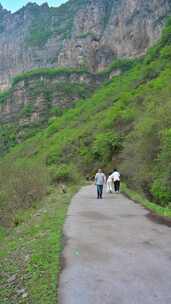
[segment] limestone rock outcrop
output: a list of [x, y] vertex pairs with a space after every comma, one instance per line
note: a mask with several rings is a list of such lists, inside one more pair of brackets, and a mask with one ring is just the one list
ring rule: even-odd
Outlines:
[[101, 70], [112, 62], [113, 58], [134, 57], [143, 55], [146, 51], [159, 37], [164, 24], [165, 19], [171, 11], [171, 0], [71, 0], [58, 8], [49, 8], [47, 4], [40, 6], [30, 3], [15, 13], [13, 14], [0, 6], [0, 86], [1, 90], [9, 86], [11, 80], [16, 74], [24, 72], [34, 68], [59, 66], [72, 67], [86, 67], [91, 71], [96, 71]]

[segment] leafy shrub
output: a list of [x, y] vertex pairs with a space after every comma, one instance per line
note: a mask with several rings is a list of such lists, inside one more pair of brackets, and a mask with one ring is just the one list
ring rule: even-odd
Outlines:
[[1, 213], [0, 222], [8, 221], [7, 223], [12, 220], [15, 216], [17, 210], [30, 208], [36, 201], [41, 199], [45, 195], [49, 183], [48, 172], [46, 168], [42, 165], [34, 163], [28, 162], [20, 162], [15, 164], [11, 167], [8, 163], [4, 163], [1, 167], [0, 176], [0, 205]]
[[116, 153], [120, 152], [122, 145], [121, 138], [120, 138], [113, 132], [109, 132], [103, 133], [98, 134], [95, 139], [94, 144], [93, 142], [92, 153], [93, 153], [95, 158], [107, 161], [107, 160], [111, 160], [113, 155]]
[[46, 165], [49, 166], [50, 166], [57, 163], [60, 160], [61, 152], [62, 154], [61, 147], [56, 147], [55, 145], [53, 146], [52, 146], [51, 150], [49, 150], [47, 155], [46, 156]]
[[171, 45], [165, 47], [160, 51], [160, 55], [161, 59], [165, 59], [170, 60], [171, 58]]
[[166, 45], [167, 45], [171, 44], [171, 18], [170, 16], [167, 20], [166, 25], [163, 31], [160, 44], [162, 47]]
[[171, 202], [171, 196], [170, 185], [168, 185], [166, 178], [165, 179], [163, 175], [163, 178], [156, 178], [156, 179], [153, 183], [151, 190], [152, 193], [154, 197], [154, 200], [156, 200], [156, 202], [160, 203], [161, 206], [168, 206], [168, 203]]
[[158, 77], [160, 73], [164, 67], [163, 63], [159, 61], [155, 61], [150, 64], [144, 66], [142, 70], [141, 80], [144, 79], [142, 80], [148, 81]]
[[78, 176], [78, 175], [74, 166], [70, 164], [62, 164], [60, 165], [51, 167], [50, 170], [50, 174], [52, 182], [53, 183], [57, 184], [62, 182], [64, 183], [77, 181], [76, 180]]
[[53, 106], [55, 107], [52, 107], [50, 111], [50, 115], [57, 117], [62, 115], [63, 112], [61, 108], [57, 106]]
[[160, 54], [160, 45], [156, 44], [158, 45], [153, 46], [152, 48], [148, 49], [147, 53], [144, 59], [144, 64], [148, 64], [154, 60], [158, 59]]
[[154, 197], [160, 204], [164, 206], [171, 202], [171, 129], [168, 129], [163, 132], [162, 142], [161, 147], [162, 147], [157, 160], [156, 164], [154, 168], [154, 179], [151, 190]]

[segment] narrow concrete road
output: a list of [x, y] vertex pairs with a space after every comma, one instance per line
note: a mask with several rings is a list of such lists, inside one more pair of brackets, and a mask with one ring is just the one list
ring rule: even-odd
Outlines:
[[59, 304], [171, 304], [171, 228], [151, 221], [147, 216], [149, 212], [142, 207], [120, 194], [105, 194], [103, 200], [97, 200], [95, 197], [95, 186], [87, 186], [82, 189], [73, 199], [69, 210], [64, 229], [66, 241], [63, 257], [63, 270], [60, 277], [59, 296]]

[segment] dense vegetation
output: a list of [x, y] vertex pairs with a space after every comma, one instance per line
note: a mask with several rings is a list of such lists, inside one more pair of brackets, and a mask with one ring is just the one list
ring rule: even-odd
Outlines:
[[[68, 179], [69, 172], [78, 172], [84, 176], [93, 174], [97, 167], [101, 166], [110, 171], [113, 166], [119, 166], [123, 176], [130, 186], [142, 193], [155, 202], [163, 206], [169, 206], [171, 199], [171, 105], [170, 99], [171, 91], [170, 83], [171, 79], [170, 61], [171, 57], [171, 20], [169, 20], [161, 38], [157, 45], [150, 49], [143, 60], [133, 62], [125, 61], [124, 65], [128, 67], [124, 73], [107, 82], [92, 95], [92, 97], [86, 100], [80, 100], [73, 109], [67, 110], [59, 117], [49, 121], [48, 127], [44, 130], [39, 132], [22, 144], [15, 146], [5, 158], [5, 166], [12, 162], [22, 165], [25, 161], [29, 159], [30, 163], [42, 164], [47, 170], [54, 182], [55, 178], [53, 174], [59, 172], [62, 180]], [[12, 201], [4, 190], [3, 185], [3, 181], [1, 181], [1, 206], [6, 205], [5, 201]], [[121, 66], [120, 61], [118, 66]]]
[[[5, 115], [2, 114], [3, 119], [0, 123], [0, 156], [4, 155], [9, 149], [17, 143], [22, 141], [32, 136], [41, 129], [46, 127], [49, 119], [54, 120], [56, 117], [61, 116], [65, 108], [71, 108], [78, 99], [85, 99], [92, 95], [92, 93], [96, 88], [99, 82], [96, 82], [96, 78], [102, 81], [105, 77], [100, 75], [96, 76], [83, 69], [69, 68], [71, 69], [61, 68], [39, 68], [16, 76], [13, 80], [10, 90], [0, 94], [0, 106], [4, 106], [7, 104], [12, 105], [11, 116], [9, 112], [7, 120]], [[21, 99], [21, 104], [18, 108], [18, 99]], [[35, 112], [38, 118], [34, 119]], [[18, 98], [18, 94], [22, 95]], [[15, 107], [19, 110], [15, 111]]]
[[[98, 167], [103, 167], [106, 172], [110, 171], [115, 166], [119, 167], [123, 178], [129, 186], [154, 203], [150, 203], [144, 198], [142, 199], [143, 205], [161, 214], [170, 216], [171, 212], [171, 88], [171, 20], [170, 18], [159, 42], [149, 50], [145, 58], [137, 61], [124, 60], [114, 61], [112, 66], [100, 75], [105, 78], [115, 69], [119, 69], [122, 73], [107, 81], [87, 99], [82, 99], [71, 108], [62, 112], [59, 108], [51, 109], [54, 113], [53, 118], [49, 118], [48, 125], [40, 130], [33, 128], [24, 143], [16, 144], [16, 127], [12, 125], [4, 125], [0, 130], [1, 139], [0, 147], [4, 154], [10, 147], [10, 151], [0, 160], [0, 244], [2, 249], [0, 256], [2, 268], [0, 272], [1, 276], [0, 303], [56, 303], [56, 278], [59, 272], [59, 258], [61, 250], [61, 231], [68, 203], [76, 188], [71, 185], [79, 185], [81, 176], [88, 177], [92, 176]], [[22, 80], [26, 82], [31, 77], [55, 75], [57, 70], [46, 70], [31, 71], [14, 79], [13, 86]], [[61, 84], [57, 84], [71, 93], [82, 92], [83, 88]], [[0, 95], [0, 103], [4, 102], [10, 92]], [[129, 195], [134, 195], [135, 200], [142, 200], [140, 196], [125, 189]], [[24, 115], [30, 115], [32, 107], [23, 108]], [[37, 91], [46, 89], [39, 84]], [[70, 73], [70, 71], [61, 70], [61, 73]], [[65, 194], [65, 184], [69, 185]]]

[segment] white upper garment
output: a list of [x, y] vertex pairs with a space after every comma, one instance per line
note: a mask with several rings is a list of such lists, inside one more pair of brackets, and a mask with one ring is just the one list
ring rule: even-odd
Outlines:
[[111, 176], [114, 181], [120, 181], [120, 173], [117, 171], [113, 172], [113, 174]]
[[107, 180], [107, 182], [113, 182], [112, 175], [110, 175]]

